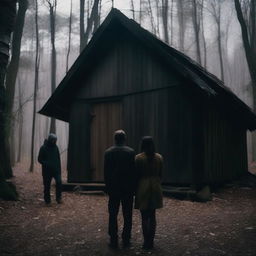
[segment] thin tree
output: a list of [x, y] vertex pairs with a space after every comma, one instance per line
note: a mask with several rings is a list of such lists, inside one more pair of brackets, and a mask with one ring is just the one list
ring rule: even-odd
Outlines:
[[[50, 21], [50, 27], [51, 47], [51, 92], [53, 93], [56, 88], [56, 49], [55, 45], [56, 25], [56, 14], [57, 0], [46, 0], [47, 4], [48, 2]], [[55, 118], [51, 118], [50, 127], [50, 133], [56, 133], [56, 120]]]
[[207, 48], [205, 36], [204, 23], [204, 0], [202, 0], [200, 10], [200, 17], [201, 23], [202, 39], [203, 46], [204, 60], [203, 65], [206, 69], [207, 67]]
[[6, 70], [8, 62], [9, 56], [9, 46], [12, 30], [13, 32], [16, 13], [16, 1], [6, 0], [2, 0], [0, 3], [0, 35], [2, 35], [0, 42], [1, 45], [0, 50], [0, 143], [0, 197], [4, 199], [15, 200], [17, 199], [17, 195], [13, 189], [7, 184], [6, 180], [6, 173], [8, 174], [10, 170], [6, 170], [11, 166], [6, 164], [8, 161], [6, 154], [6, 119], [4, 114], [6, 109], [6, 93], [5, 86], [4, 81], [5, 83]]
[[198, 63], [201, 64], [201, 60], [200, 43], [200, 18], [199, 14], [200, 14], [199, 10], [199, 6], [196, 0], [192, 0], [192, 15], [193, 27], [195, 36], [196, 48], [196, 58]]
[[85, 34], [84, 20], [85, 4], [85, 0], [80, 0], [80, 51], [81, 53], [83, 49], [86, 44], [84, 41], [84, 32]]
[[132, 14], [133, 16], [133, 20], [135, 20], [135, 11], [134, 4], [134, 0], [131, 0], [130, 2]]
[[155, 35], [157, 32], [157, 27], [156, 29], [154, 18], [153, 11], [151, 3], [151, 0], [148, 0], [148, 4], [149, 14], [151, 25], [152, 31]]
[[69, 58], [71, 46], [71, 38], [72, 22], [72, 0], [70, 0], [70, 9], [69, 24], [68, 40], [68, 46], [66, 60], [66, 73], [68, 72], [69, 64]]
[[178, 16], [179, 32], [179, 47], [180, 51], [184, 52], [184, 46], [185, 34], [185, 30], [184, 13], [184, 8], [183, 1], [185, 0], [180, 0], [178, 1], [177, 2], [177, 8]]
[[38, 90], [39, 74], [40, 57], [39, 46], [40, 48], [39, 41], [39, 35], [38, 16], [38, 0], [34, 0], [35, 6], [35, 22], [36, 42], [35, 56], [34, 73], [34, 85], [33, 104], [33, 108], [32, 127], [31, 148], [31, 156], [30, 163], [29, 172], [33, 172], [34, 168], [34, 155], [35, 133], [36, 115], [37, 95]]
[[210, 3], [211, 8], [210, 12], [212, 15], [217, 26], [217, 39], [218, 51], [220, 67], [220, 77], [223, 82], [224, 82], [224, 70], [222, 46], [221, 26], [221, 5], [223, 1], [224, 0], [212, 0]]
[[[10, 157], [10, 162], [13, 167], [15, 161], [14, 150], [15, 146], [9, 142], [13, 142], [14, 127], [13, 116], [12, 114], [14, 101], [16, 80], [19, 67], [20, 54], [21, 42], [23, 31], [25, 16], [28, 6], [28, 0], [18, 0], [18, 10], [15, 22], [12, 41], [11, 52], [11, 58], [10, 63], [7, 70], [6, 77], [6, 110], [7, 132], [6, 137], [7, 153]], [[9, 174], [12, 176], [12, 173]]]
[[173, 24], [174, 16], [173, 18], [174, 14], [173, 16], [174, 10], [174, 0], [171, 0], [171, 10], [170, 8], [171, 13], [170, 17], [171, 23], [170, 27], [171, 33], [171, 45], [173, 45], [174, 37], [174, 33]]
[[[82, 51], [86, 45], [89, 39], [90, 34], [93, 30], [94, 32], [95, 31], [99, 24], [98, 22], [99, 16], [99, 0], [94, 0], [91, 12], [87, 20], [87, 24], [85, 32], [84, 31], [81, 25], [82, 22], [83, 24], [83, 20], [81, 19], [81, 4], [80, 7], [80, 44], [80, 51]], [[84, 8], [84, 4], [82, 7], [83, 8]], [[93, 24], [94, 26], [94, 30], [93, 29]], [[82, 36], [82, 40], [81, 38]]]
[[164, 35], [164, 41], [167, 43], [169, 43], [169, 36], [168, 19], [168, 0], [162, 0], [162, 19]]
[[21, 160], [22, 143], [23, 139], [23, 122], [24, 118], [23, 111], [23, 103], [22, 105], [23, 98], [23, 94], [21, 88], [21, 83], [19, 77], [18, 80], [18, 94], [19, 92], [18, 99], [18, 133], [18, 143], [17, 160], [18, 164]]

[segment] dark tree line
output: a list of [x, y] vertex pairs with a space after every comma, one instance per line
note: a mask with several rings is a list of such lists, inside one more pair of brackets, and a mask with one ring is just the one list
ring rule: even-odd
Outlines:
[[8, 157], [8, 148], [6, 142], [7, 128], [8, 130], [7, 123], [6, 111], [7, 107], [7, 97], [5, 84], [5, 80], [9, 55], [9, 47], [11, 38], [11, 34], [14, 29], [15, 24], [16, 8], [16, 1], [6, 0], [2, 0], [0, 3], [0, 142], [1, 140], [0, 147], [0, 197], [7, 199], [16, 199], [17, 195], [15, 192], [14, 187], [7, 183], [5, 179], [12, 175], [10, 164]]

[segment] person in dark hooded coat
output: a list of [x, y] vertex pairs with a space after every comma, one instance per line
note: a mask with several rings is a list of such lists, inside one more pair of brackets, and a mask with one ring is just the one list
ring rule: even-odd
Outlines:
[[56, 144], [57, 140], [57, 136], [52, 133], [48, 135], [48, 139], [43, 142], [45, 143], [41, 146], [38, 157], [38, 161], [42, 166], [42, 171], [44, 190], [44, 199], [46, 204], [50, 204], [51, 202], [50, 191], [52, 178], [56, 179], [55, 180], [56, 186], [56, 199], [57, 203], [61, 203], [61, 184], [62, 186], [61, 177], [61, 166], [59, 150], [57, 145]]

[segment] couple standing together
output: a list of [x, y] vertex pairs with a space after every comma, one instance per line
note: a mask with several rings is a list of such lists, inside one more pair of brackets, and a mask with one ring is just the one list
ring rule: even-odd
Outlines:
[[144, 240], [143, 249], [152, 249], [153, 247], [156, 225], [156, 219], [155, 212], [157, 208], [162, 208], [163, 204], [161, 185], [161, 176], [163, 163], [163, 159], [161, 155], [155, 152], [155, 147], [152, 137], [143, 137], [141, 143], [141, 153], [135, 156], [135, 153], [133, 149], [125, 145], [126, 139], [126, 133], [122, 130], [117, 130], [114, 135], [115, 145], [109, 148], [105, 151], [104, 162], [104, 176], [106, 187], [106, 191], [109, 196], [108, 208], [109, 212], [109, 227], [108, 231], [110, 236], [110, 248], [118, 248], [118, 223], [117, 218], [120, 205], [121, 203], [124, 222], [122, 236], [123, 247], [130, 247], [132, 224], [133, 200], [135, 193], [135, 208], [140, 210], [142, 222], [142, 228]]

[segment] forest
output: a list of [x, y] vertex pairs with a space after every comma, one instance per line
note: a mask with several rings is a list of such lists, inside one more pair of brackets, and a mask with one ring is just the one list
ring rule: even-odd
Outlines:
[[[248, 106], [248, 110], [255, 114], [256, 108], [256, 0], [0, 0], [0, 217], [0, 255], [117, 255], [108, 251], [100, 241], [106, 242], [106, 209], [101, 205], [107, 205], [105, 194], [101, 193], [92, 194], [82, 191], [80, 186], [76, 186], [75, 193], [65, 193], [63, 197], [64, 204], [43, 208], [41, 168], [37, 158], [41, 146], [50, 133], [56, 134], [61, 161], [63, 181], [66, 181], [67, 171], [70, 128], [69, 123], [45, 116], [38, 113], [46, 103], [90, 41], [114, 7], [169, 46], [187, 56], [206, 73], [211, 73], [219, 79], [225, 89], [235, 95]], [[256, 133], [248, 129], [246, 134], [248, 169], [252, 174], [249, 186], [242, 181], [226, 185], [217, 192], [213, 189], [211, 197], [212, 201], [205, 204], [191, 201], [181, 201], [171, 198], [164, 198], [164, 208], [159, 215], [159, 230], [156, 234], [156, 255], [254, 255], [256, 249], [252, 239], [255, 235], [255, 205]], [[139, 222], [139, 215], [135, 213], [133, 236], [134, 240], [131, 248], [122, 255], [147, 255], [152, 253], [138, 250], [142, 240]]]
[[[10, 56], [7, 68], [2, 67], [1, 94], [2, 117], [1, 126], [1, 180], [12, 177], [12, 169], [15, 164], [21, 162], [25, 163], [27, 171], [33, 172], [38, 150], [44, 139], [49, 132], [57, 133], [63, 165], [66, 166], [66, 156], [68, 140], [68, 124], [36, 114], [55, 89], [65, 75], [75, 59], [83, 49], [106, 16], [112, 7], [116, 7], [166, 43], [189, 56], [224, 82], [224, 84], [254, 110], [255, 65], [255, 61], [253, 57], [255, 53], [255, 1], [184, 0], [180, 1], [151, 0], [147, 1], [87, 1], [83, 0], [79, 1], [38, 0], [38, 1], [21, 0], [16, 2], [11, 0], [13, 7], [7, 7], [9, 1], [1, 1], [10, 14], [1, 15], [1, 33], [4, 38], [7, 26], [11, 27], [12, 35], [6, 35], [10, 40]], [[248, 161], [253, 162], [255, 153], [252, 133], [248, 133]], [[5, 55], [8, 49], [3, 49]], [[7, 64], [5, 58], [3, 67]], [[2, 39], [2, 44], [7, 43]]]

